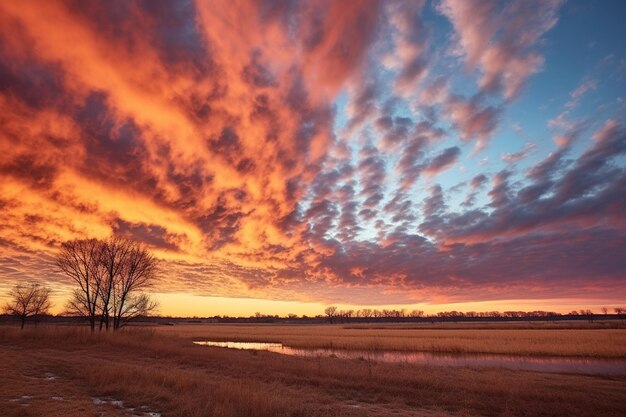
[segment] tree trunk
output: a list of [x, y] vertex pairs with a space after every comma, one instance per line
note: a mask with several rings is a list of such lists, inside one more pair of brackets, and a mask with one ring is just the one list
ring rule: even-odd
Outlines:
[[26, 318], [23, 314], [21, 317], [21, 330], [23, 330], [25, 324], [25, 320]]

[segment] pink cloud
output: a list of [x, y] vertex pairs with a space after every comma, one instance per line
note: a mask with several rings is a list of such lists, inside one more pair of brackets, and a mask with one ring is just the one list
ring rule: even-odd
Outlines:
[[519, 0], [511, 2], [503, 9], [499, 7], [500, 3], [496, 1], [487, 1], [473, 2], [461, 0], [443, 0], [439, 5], [438, 10], [451, 20], [456, 32], [456, 53], [464, 57], [469, 70], [479, 69], [480, 74], [479, 85], [482, 90], [489, 92], [502, 92], [505, 99], [511, 100], [517, 97], [529, 77], [540, 70], [543, 64], [543, 57], [535, 50], [540, 38], [558, 22], [557, 13], [562, 1], [556, 0], [538, 2]]

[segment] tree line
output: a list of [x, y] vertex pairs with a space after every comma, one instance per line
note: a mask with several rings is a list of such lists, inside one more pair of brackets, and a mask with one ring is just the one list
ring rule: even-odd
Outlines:
[[[156, 278], [158, 264], [156, 259], [146, 247], [135, 241], [115, 237], [106, 240], [90, 239], [73, 240], [63, 243], [55, 261], [56, 265], [61, 272], [71, 279], [75, 286], [67, 303], [65, 314], [84, 317], [88, 320], [91, 331], [113, 328], [116, 331], [133, 318], [147, 315], [155, 311], [158, 304], [143, 291], [150, 287]], [[30, 317], [46, 314], [51, 307], [49, 288], [36, 284], [20, 284], [13, 288], [9, 294], [10, 300], [4, 308], [5, 313], [20, 317], [22, 329], [26, 320]]]
[[[482, 312], [470, 311], [466, 312], [458, 311], [445, 311], [427, 315], [422, 310], [390, 309], [375, 309], [367, 308], [356, 310], [340, 310], [335, 306], [327, 306], [324, 311], [324, 316], [332, 323], [336, 321], [343, 321], [355, 318], [449, 318], [527, 318], [545, 318], [562, 316], [562, 314], [557, 312], [537, 310], [533, 311], [486, 311]], [[574, 310], [566, 314], [572, 316], [584, 316], [592, 320], [595, 314], [591, 309], [582, 309], [580, 310]], [[626, 308], [620, 307], [615, 307], [614, 312], [621, 317], [626, 313]], [[608, 307], [602, 307], [601, 310], [604, 315], [608, 315], [609, 311]]]

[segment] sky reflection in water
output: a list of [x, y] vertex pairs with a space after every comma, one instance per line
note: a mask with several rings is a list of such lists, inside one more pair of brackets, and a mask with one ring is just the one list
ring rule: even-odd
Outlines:
[[513, 355], [475, 354], [453, 354], [422, 352], [374, 351], [368, 351], [333, 349], [304, 349], [285, 346], [280, 343], [254, 342], [229, 342], [207, 341], [193, 341], [194, 344], [205, 346], [247, 350], [263, 350], [292, 356], [315, 357], [321, 356], [334, 357], [341, 359], [353, 359], [368, 360], [378, 362], [392, 362], [411, 363], [436, 366], [497, 367], [512, 369], [545, 372], [616, 375], [626, 375], [626, 361], [620, 360], [605, 360], [574, 358], [548, 357], [537, 357]]

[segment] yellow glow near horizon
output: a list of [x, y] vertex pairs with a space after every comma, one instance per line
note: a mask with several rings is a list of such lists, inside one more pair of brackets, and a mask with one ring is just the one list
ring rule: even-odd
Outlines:
[[532, 311], [536, 310], [553, 311], [560, 313], [567, 313], [573, 310], [588, 309], [598, 313], [603, 306], [612, 309], [621, 305], [620, 300], [549, 299], [543, 300], [506, 300], [432, 304], [423, 303], [409, 304], [379, 305], [360, 305], [336, 303], [285, 301], [249, 298], [215, 297], [178, 293], [158, 293], [154, 295], [160, 304], [159, 314], [184, 317], [232, 316], [247, 317], [259, 312], [263, 314], [285, 316], [290, 313], [312, 317], [317, 315], [324, 314], [324, 309], [330, 305], [335, 305], [341, 310], [356, 310], [365, 308], [380, 309], [405, 309], [407, 313], [414, 309], [423, 311], [427, 314], [435, 314], [442, 311], [506, 311], [513, 310]]
[[[288, 314], [305, 315], [311, 317], [324, 314], [324, 309], [330, 305], [335, 305], [340, 310], [357, 310], [367, 308], [382, 310], [387, 309], [405, 310], [407, 314], [412, 310], [421, 310], [427, 315], [445, 311], [475, 312], [494, 311], [532, 311], [536, 310], [551, 311], [564, 314], [573, 310], [590, 309], [596, 313], [601, 313], [601, 308], [606, 306], [612, 314], [614, 307], [623, 307], [623, 300], [564, 299], [522, 300], [502, 300], [431, 304], [427, 303], [380, 305], [376, 304], [366, 305], [335, 303], [287, 301], [251, 298], [219, 297], [179, 293], [153, 293], [154, 298], [159, 302], [159, 308], [157, 314], [161, 316], [184, 317], [210, 317], [214, 316], [249, 317], [258, 312], [264, 315], [278, 315], [285, 318]], [[52, 293], [52, 314], [62, 314], [69, 291], [57, 290]], [[1, 293], [0, 298], [0, 306], [4, 306], [8, 299], [8, 293]]]

